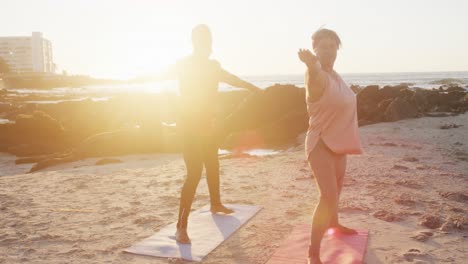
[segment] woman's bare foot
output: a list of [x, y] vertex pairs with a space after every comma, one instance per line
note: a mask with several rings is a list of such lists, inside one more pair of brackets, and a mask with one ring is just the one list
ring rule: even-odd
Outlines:
[[176, 235], [175, 233], [175, 238], [178, 243], [185, 244], [191, 244], [191, 241], [188, 235], [187, 230], [186, 228], [177, 228]]
[[319, 250], [316, 249], [309, 245], [308, 255], [307, 264], [322, 264], [322, 263], [319, 256]]
[[230, 214], [234, 213], [234, 210], [228, 208], [221, 204], [222, 205], [212, 205], [210, 210], [211, 210], [212, 213], [217, 213]]
[[308, 257], [308, 259], [307, 264], [323, 264], [320, 259], [319, 257]]
[[335, 232], [342, 234], [349, 235], [357, 234], [357, 231], [354, 229], [343, 226], [339, 224], [335, 226], [330, 227], [332, 228], [336, 231]]

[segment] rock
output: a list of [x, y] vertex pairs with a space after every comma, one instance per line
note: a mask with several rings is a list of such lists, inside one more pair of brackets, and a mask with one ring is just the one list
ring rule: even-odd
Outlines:
[[398, 97], [403, 98], [408, 97], [412, 97], [414, 93], [414, 92], [409, 89], [408, 85], [402, 84], [404, 85], [389, 86], [385, 86], [379, 91], [380, 93], [380, 100], [393, 99]]
[[420, 220], [419, 224], [426, 227], [433, 229], [439, 228], [442, 224], [442, 223], [439, 217], [434, 216], [430, 215], [424, 215]]
[[384, 117], [385, 121], [390, 121], [388, 122], [396, 121], [404, 119], [413, 118], [420, 116], [418, 108], [407, 99], [403, 98], [395, 98], [388, 106], [386, 110], [385, 109]]
[[11, 111], [13, 108], [12, 104], [10, 103], [6, 103], [0, 102], [0, 113], [3, 113]]
[[358, 92], [362, 91], [363, 87], [362, 89], [359, 85], [351, 85], [350, 88], [355, 94], [360, 93]]
[[260, 128], [259, 133], [262, 137], [267, 147], [279, 146], [284, 145], [291, 142], [291, 140], [295, 140], [300, 134], [307, 130], [308, 126], [308, 116], [306, 112], [298, 111], [291, 111], [277, 120]]
[[372, 115], [377, 112], [378, 103], [380, 102], [379, 93], [379, 86], [375, 85], [370, 85], [372, 86], [367, 86], [363, 89], [356, 95], [357, 103], [358, 120], [364, 119], [372, 121]]
[[[297, 136], [306, 131], [308, 127], [308, 116], [305, 103], [305, 90], [291, 85], [274, 85], [266, 89], [261, 93], [255, 93], [247, 96], [226, 118], [222, 123], [222, 127], [226, 129], [226, 134], [231, 134], [223, 145], [223, 147], [231, 148], [241, 139], [248, 145], [242, 146], [247, 148], [262, 145], [265, 147], [275, 145], [281, 145], [295, 140]], [[248, 131], [255, 136], [256, 140], [251, 142], [257, 145], [252, 145], [244, 140], [247, 136], [243, 135]]]
[[119, 159], [111, 158], [104, 158], [106, 159], [101, 159], [96, 162], [96, 165], [115, 164], [113, 163], [121, 163], [123, 162]]
[[441, 129], [448, 129], [461, 127], [464, 125], [460, 125], [452, 123], [450, 124], [444, 124], [438, 127]]
[[454, 78], [445, 78], [443, 79], [442, 79], [430, 82], [430, 84], [449, 85], [452, 84], [456, 84], [463, 83], [463, 80]]
[[449, 92], [463, 92], [463, 93], [467, 91], [463, 88], [459, 86], [451, 86], [449, 87], [444, 91]]
[[425, 89], [416, 89], [414, 94], [412, 98], [411, 97], [412, 101], [414, 101], [418, 108], [420, 112], [425, 112], [430, 110], [430, 105], [428, 99], [428, 95], [432, 92]]

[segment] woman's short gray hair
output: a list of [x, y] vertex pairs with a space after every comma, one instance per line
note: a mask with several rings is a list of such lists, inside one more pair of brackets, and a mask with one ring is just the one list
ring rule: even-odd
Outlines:
[[339, 37], [335, 31], [328, 29], [322, 28], [318, 30], [312, 35], [312, 45], [314, 50], [320, 41], [321, 40], [325, 38], [330, 38], [335, 40], [339, 49], [340, 45], [341, 47], [341, 41]]

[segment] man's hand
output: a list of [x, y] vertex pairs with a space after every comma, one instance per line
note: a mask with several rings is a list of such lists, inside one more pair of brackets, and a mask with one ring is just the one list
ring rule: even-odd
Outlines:
[[310, 50], [306, 49], [299, 49], [298, 53], [299, 59], [309, 67], [313, 66], [317, 61], [317, 58]]

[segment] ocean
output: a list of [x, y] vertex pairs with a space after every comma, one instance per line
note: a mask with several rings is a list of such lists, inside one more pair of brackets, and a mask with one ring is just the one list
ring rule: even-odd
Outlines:
[[[357, 85], [361, 86], [374, 85], [379, 85], [382, 87], [386, 85], [391, 85], [406, 84], [413, 88], [417, 87], [426, 89], [437, 88], [444, 84], [456, 83], [463, 87], [468, 88], [468, 71], [461, 72], [420, 72], [388, 73], [360, 73], [340, 74], [349, 85]], [[143, 93], [178, 93], [177, 82], [173, 81], [165, 81], [167, 82], [118, 85], [107, 85], [76, 87], [71, 88], [67, 87], [44, 90], [37, 89], [10, 89], [21, 93], [32, 94], [37, 93], [59, 95], [64, 94], [82, 96], [81, 99], [90, 98], [96, 101], [101, 100], [106, 100], [114, 94]], [[277, 84], [292, 84], [300, 87], [304, 87], [304, 79], [303, 75], [298, 74], [296, 75], [274, 75], [252, 76], [239, 76], [242, 78], [262, 88]], [[224, 91], [235, 90], [227, 84], [220, 84], [220, 91]]]

